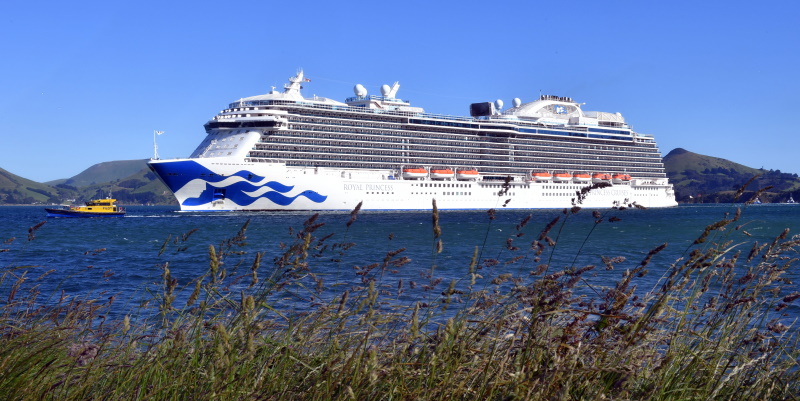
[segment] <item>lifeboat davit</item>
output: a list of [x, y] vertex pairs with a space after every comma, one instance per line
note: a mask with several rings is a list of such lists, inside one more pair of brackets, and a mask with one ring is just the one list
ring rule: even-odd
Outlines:
[[473, 180], [478, 178], [478, 171], [474, 169], [460, 169], [456, 171], [456, 178], [459, 180]]
[[557, 182], [562, 182], [562, 183], [571, 181], [573, 177], [573, 174], [564, 172], [559, 172], [561, 173], [556, 173], [554, 176], [554, 181]]
[[591, 175], [587, 173], [575, 173], [573, 177], [574, 181], [577, 183], [586, 183], [591, 181]]
[[445, 179], [454, 177], [454, 171], [448, 168], [439, 168], [437, 169], [431, 169], [430, 177], [433, 179]]
[[607, 173], [594, 173], [592, 176], [592, 180], [594, 183], [607, 182], [611, 181], [611, 175]]
[[402, 172], [403, 178], [408, 178], [413, 179], [420, 178], [424, 178], [427, 176], [427, 172], [428, 171], [423, 168], [403, 168]]
[[628, 174], [614, 174], [612, 177], [612, 183], [617, 184], [622, 184], [627, 183], [631, 181], [631, 176]]
[[540, 171], [538, 172], [533, 172], [531, 176], [532, 176], [533, 180], [537, 182], [547, 182], [551, 180], [552, 176], [552, 174], [546, 171]]

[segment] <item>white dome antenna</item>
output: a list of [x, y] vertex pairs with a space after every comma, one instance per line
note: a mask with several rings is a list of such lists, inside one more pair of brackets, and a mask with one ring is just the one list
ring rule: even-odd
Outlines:
[[512, 100], [512, 104], [514, 108], [519, 107], [521, 104], [521, 99], [519, 98], [515, 98]]
[[364, 97], [367, 95], [367, 91], [365, 87], [363, 85], [359, 84], [356, 84], [354, 88], [354, 94], [358, 97]]
[[498, 111], [502, 109], [504, 104], [503, 100], [499, 99], [498, 98], [495, 102], [495, 106]]
[[395, 98], [396, 94], [399, 89], [399, 82], [395, 82], [392, 86], [391, 88], [390, 86], [385, 84], [381, 86], [381, 92], [384, 97], [389, 98]]

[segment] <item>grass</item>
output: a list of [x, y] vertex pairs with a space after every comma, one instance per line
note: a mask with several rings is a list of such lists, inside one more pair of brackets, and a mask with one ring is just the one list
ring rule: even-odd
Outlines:
[[[583, 277], [597, 266], [551, 266], [563, 226], [573, 219], [592, 218], [596, 226], [618, 220], [616, 213], [632, 205], [619, 205], [605, 212], [586, 213], [578, 207], [585, 192], [576, 198], [576, 205], [539, 229], [530, 245], [521, 243], [531, 218], [522, 219], [499, 252], [490, 244], [478, 244], [465, 266], [463, 279], [443, 283], [436, 276], [435, 260], [425, 275], [426, 296], [413, 302], [400, 301], [410, 284], [395, 276], [409, 261], [403, 248], [387, 250], [383, 256], [352, 269], [352, 276], [318, 270], [321, 259], [340, 261], [351, 247], [346, 230], [339, 243], [332, 236], [318, 237], [316, 231], [324, 224], [316, 214], [308, 219], [273, 261], [264, 261], [264, 254], [242, 255], [248, 224], [232, 237], [209, 247], [207, 272], [180, 289], [167, 262], [162, 267], [162, 284], [150, 293], [150, 301], [120, 319], [109, 318], [115, 299], [91, 299], [56, 293], [44, 300], [24, 266], [4, 266], [0, 281], [0, 398], [9, 400], [166, 399], [217, 400], [308, 399], [312, 400], [433, 399], [548, 399], [796, 399], [800, 393], [797, 336], [783, 310], [800, 297], [800, 293], [784, 294], [785, 272], [796, 267], [799, 239], [784, 232], [768, 243], [732, 243], [732, 233], [742, 229], [740, 209], [707, 227], [681, 257], [669, 266], [652, 266], [652, 258], [668, 245], [656, 246], [639, 264], [612, 257], [598, 261], [601, 267], [626, 269], [618, 281], [608, 288], [592, 288]], [[434, 202], [431, 252], [435, 257], [444, 245]], [[180, 252], [191, 238], [192, 232], [165, 241], [160, 253]], [[650, 292], [637, 289], [638, 282], [651, 270], [663, 274]], [[355, 208], [344, 230], [358, 222]], [[30, 227], [28, 241], [35, 240], [36, 227]], [[483, 258], [491, 251], [498, 258]]]

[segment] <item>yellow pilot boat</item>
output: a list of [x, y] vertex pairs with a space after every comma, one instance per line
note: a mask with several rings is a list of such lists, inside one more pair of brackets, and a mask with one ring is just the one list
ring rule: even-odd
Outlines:
[[66, 206], [59, 208], [44, 208], [48, 212], [47, 217], [122, 217], [126, 214], [124, 208], [115, 205], [116, 199], [106, 198], [86, 202], [85, 206]]

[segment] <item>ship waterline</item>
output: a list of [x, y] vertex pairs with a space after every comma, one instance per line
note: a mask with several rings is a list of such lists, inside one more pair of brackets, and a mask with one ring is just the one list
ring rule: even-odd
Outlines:
[[245, 98], [233, 103], [205, 125], [206, 137], [188, 159], [150, 160], [149, 166], [174, 194], [184, 211], [283, 210], [350, 210], [360, 202], [364, 210], [430, 210], [432, 198], [440, 209], [488, 209], [502, 206], [513, 209], [559, 208], [573, 206], [581, 189], [592, 184], [584, 177], [609, 177], [592, 179], [609, 185], [590, 191], [581, 206], [604, 208], [633, 203], [647, 207], [675, 207], [674, 191], [668, 181], [654, 137], [633, 132], [619, 113], [585, 112], [570, 98], [544, 96], [526, 105], [515, 98], [512, 108], [500, 112], [501, 103], [472, 104], [470, 117], [434, 115], [395, 97], [400, 84], [382, 87], [382, 96], [368, 96], [361, 85], [355, 87], [356, 96], [343, 103], [321, 97], [305, 98], [300, 95], [301, 83], [308, 81], [300, 71], [281, 91]]

